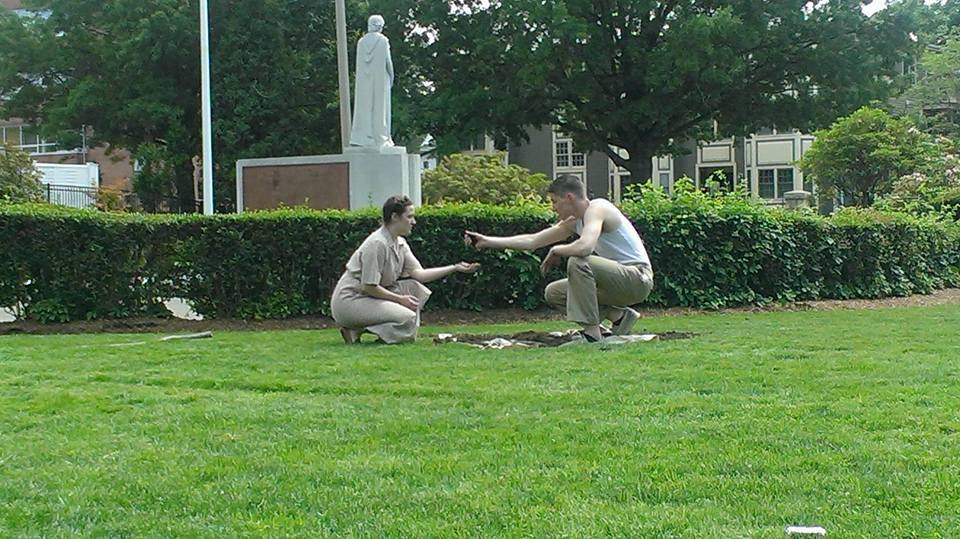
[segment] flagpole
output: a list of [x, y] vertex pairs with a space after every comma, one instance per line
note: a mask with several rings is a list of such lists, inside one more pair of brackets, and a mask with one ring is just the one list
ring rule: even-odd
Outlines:
[[213, 172], [214, 168], [212, 149], [212, 132], [210, 86], [209, 24], [208, 15], [208, 0], [200, 0], [201, 72], [202, 146], [203, 159], [202, 163], [203, 183], [203, 215], [212, 215], [214, 211]]

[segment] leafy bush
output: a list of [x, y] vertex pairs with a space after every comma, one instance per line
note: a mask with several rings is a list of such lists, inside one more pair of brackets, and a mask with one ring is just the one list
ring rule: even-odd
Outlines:
[[916, 215], [934, 215], [953, 220], [960, 219], [960, 160], [955, 149], [930, 165], [925, 171], [903, 176], [895, 182], [891, 193], [879, 200], [875, 205], [880, 209], [896, 211], [902, 211]]
[[139, 198], [140, 203], [146, 211], [157, 211], [162, 203], [163, 199], [172, 197], [175, 193], [175, 186], [176, 172], [172, 164], [174, 160], [167, 149], [162, 145], [154, 143], [146, 143], [139, 145], [135, 153], [140, 169], [133, 175], [132, 183], [133, 189]]
[[544, 174], [530, 172], [521, 166], [504, 163], [505, 153], [499, 152], [491, 155], [472, 155], [456, 154], [444, 156], [439, 164], [435, 169], [424, 171], [422, 181], [422, 192], [425, 202], [479, 202], [491, 204], [510, 204], [522, 199], [535, 200], [543, 200], [544, 192], [549, 182]]
[[898, 119], [881, 110], [865, 107], [837, 121], [828, 129], [817, 131], [815, 141], [799, 163], [803, 172], [816, 183], [821, 195], [833, 196], [840, 194], [862, 208], [871, 205], [877, 196], [889, 193], [895, 181], [902, 176], [924, 171], [942, 156], [943, 149], [933, 137], [916, 129], [908, 118]]
[[129, 209], [125, 195], [122, 191], [112, 188], [107, 188], [101, 187], [97, 193], [95, 207], [102, 211], [110, 211], [114, 212], [125, 211]]
[[0, 202], [18, 203], [42, 201], [43, 196], [42, 185], [40, 181], [40, 175], [28, 154], [10, 144], [5, 143], [0, 149]]
[[[0, 306], [22, 305], [27, 316], [44, 321], [143, 315], [156, 311], [163, 298], [184, 297], [205, 317], [273, 318], [328, 313], [330, 295], [349, 255], [378, 224], [376, 210], [353, 212], [295, 209], [217, 216], [114, 214], [32, 205], [6, 205], [0, 211]], [[708, 308], [826, 298], [867, 298], [930, 292], [941, 287], [960, 285], [960, 225], [900, 213], [847, 209], [828, 219], [806, 211], [769, 210], [736, 193], [713, 197], [692, 189], [678, 189], [671, 198], [651, 186], [623, 206], [645, 240], [654, 265], [656, 284], [648, 304]], [[540, 276], [538, 253], [474, 251], [461, 242], [464, 228], [505, 236], [540, 230], [557, 218], [542, 205], [529, 203], [508, 207], [469, 203], [420, 208], [410, 244], [424, 265], [442, 265], [461, 260], [479, 260], [483, 268], [474, 276], [459, 274], [430, 285], [435, 292], [427, 306], [478, 309], [517, 306], [530, 309], [543, 305], [543, 285], [559, 275]]]
[[934, 201], [935, 207], [943, 213], [950, 216], [956, 221], [960, 221], [960, 187], [944, 189]]

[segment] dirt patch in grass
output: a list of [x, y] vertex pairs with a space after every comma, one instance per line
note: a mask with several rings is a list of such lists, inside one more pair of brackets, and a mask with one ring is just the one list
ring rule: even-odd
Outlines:
[[[486, 348], [503, 348], [515, 346], [524, 347], [557, 347], [569, 344], [586, 342], [576, 329], [562, 332], [556, 331], [551, 332], [527, 331], [510, 334], [459, 334], [441, 333], [433, 338], [434, 344], [449, 344], [453, 343], [464, 344]], [[670, 331], [658, 334], [632, 335], [619, 337], [613, 336], [606, 338], [602, 344], [621, 344], [629, 342], [640, 342], [656, 340], [669, 340], [686, 339], [694, 337], [694, 333]]]
[[[305, 316], [286, 319], [262, 320], [217, 319], [191, 320], [168, 317], [111, 319], [44, 324], [27, 320], [0, 323], [0, 335], [33, 334], [129, 333], [188, 333], [206, 331], [260, 331], [283, 330], [315, 330], [333, 328], [337, 326], [331, 318], [319, 316]], [[529, 311], [521, 309], [499, 309], [481, 312], [450, 310], [427, 311], [423, 315], [423, 325], [483, 325], [519, 322], [537, 322], [563, 319], [562, 313], [547, 309]]]
[[[20, 321], [0, 323], [0, 335], [23, 334], [127, 333], [188, 333], [206, 331], [314, 330], [336, 327], [331, 318], [315, 316], [276, 320], [249, 321], [229, 319], [221, 320], [187, 320], [175, 318], [139, 318], [110, 320], [78, 321], [62, 324], [42, 324], [30, 321]], [[960, 304], [960, 289], [945, 289], [926, 295], [868, 300], [828, 300], [741, 307], [726, 309], [720, 312], [750, 312], [852, 309], [867, 309]], [[450, 310], [426, 311], [423, 316], [423, 324], [428, 325], [484, 325], [504, 323], [538, 322], [564, 319], [562, 313], [546, 309], [530, 311], [514, 308], [479, 312]], [[701, 310], [685, 308], [640, 308], [642, 317], [668, 316], [679, 316], [706, 312]]]

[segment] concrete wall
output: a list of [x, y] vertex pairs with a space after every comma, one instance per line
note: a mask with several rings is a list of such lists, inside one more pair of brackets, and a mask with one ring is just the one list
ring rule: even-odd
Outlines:
[[586, 166], [587, 170], [586, 177], [587, 190], [589, 198], [600, 197], [606, 198], [610, 196], [609, 189], [609, 183], [610, 163], [607, 155], [600, 152], [591, 152], [586, 154]]
[[674, 180], [679, 179], [685, 176], [693, 179], [696, 177], [697, 149], [697, 145], [695, 141], [687, 141], [681, 145], [688, 152], [674, 157]]
[[512, 144], [508, 146], [509, 162], [526, 168], [534, 172], [541, 173], [552, 179], [553, 173], [553, 154], [551, 125], [537, 127], [527, 127], [527, 133], [530, 141], [518, 144]]

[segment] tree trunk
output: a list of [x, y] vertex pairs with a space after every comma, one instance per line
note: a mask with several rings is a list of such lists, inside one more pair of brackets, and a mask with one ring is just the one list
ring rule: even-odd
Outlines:
[[626, 167], [630, 172], [630, 183], [638, 187], [644, 183], [653, 178], [652, 161], [652, 152], [639, 149], [630, 150], [630, 158], [626, 163]]

